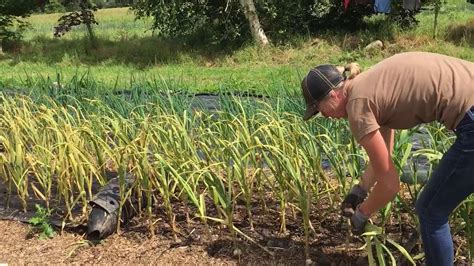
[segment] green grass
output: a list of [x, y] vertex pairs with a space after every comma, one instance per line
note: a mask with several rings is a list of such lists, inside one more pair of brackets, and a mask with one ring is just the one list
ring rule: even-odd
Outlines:
[[[135, 20], [135, 18], [132, 11], [127, 8], [112, 8], [110, 9], [101, 9], [94, 13], [99, 23], [96, 27], [98, 36], [106, 36], [111, 39], [119, 40], [123, 38], [134, 37], [132, 36], [142, 37], [151, 36], [150, 32], [146, 32], [152, 27], [152, 18], [147, 19]], [[34, 26], [26, 32], [25, 36], [26, 40], [32, 40], [40, 36], [48, 38], [52, 38], [53, 27], [57, 25], [57, 21], [62, 14], [60, 13], [53, 14], [40, 14], [32, 16], [27, 20]], [[77, 30], [73, 30], [71, 33], [67, 34], [62, 38], [72, 40], [82, 36], [84, 32]]]
[[[55, 80], [58, 74], [66, 81], [86, 73], [102, 86], [125, 88], [142, 85], [157, 79], [161, 79], [178, 84], [181, 88], [196, 91], [214, 91], [222, 89], [267, 91], [272, 90], [299, 90], [299, 80], [309, 67], [322, 63], [343, 64], [352, 61], [356, 61], [366, 68], [395, 53], [413, 50], [436, 52], [474, 61], [474, 45], [461, 37], [453, 41], [447, 41], [447, 29], [454, 24], [465, 25], [474, 14], [471, 6], [453, 2], [443, 8], [440, 17], [438, 38], [433, 40], [433, 15], [431, 10], [424, 11], [417, 16], [421, 24], [416, 28], [402, 33], [382, 16], [375, 16], [369, 19], [369, 27], [353, 33], [328, 30], [316, 36], [294, 37], [288, 36], [292, 41], [284, 45], [273, 45], [266, 49], [261, 49], [249, 43], [237, 49], [222, 48], [178, 39], [165, 39], [155, 36], [149, 29], [152, 23], [151, 19], [135, 20], [133, 13], [125, 8], [107, 9], [99, 10], [96, 14], [99, 24], [95, 29], [99, 44], [96, 50], [88, 48], [84, 28], [77, 28], [59, 39], [52, 38], [52, 28], [61, 14], [35, 15], [29, 18], [32, 26], [25, 34], [25, 43], [0, 56], [0, 87], [25, 86], [25, 80]], [[382, 40], [386, 45], [385, 50], [369, 53], [364, 50], [364, 46], [377, 39]]]
[[213, 92], [223, 90], [248, 90], [266, 92], [280, 88], [286, 90], [299, 84], [298, 71], [302, 67], [292, 66], [258, 66], [250, 68], [244, 66], [228, 67], [230, 66], [213, 68], [196, 66], [181, 66], [173, 65], [154, 68], [138, 69], [124, 65], [117, 65], [109, 66], [105, 65], [93, 66], [72, 66], [66, 67], [58, 65], [54, 66], [40, 63], [32, 65], [28, 63], [20, 63], [14, 66], [16, 72], [6, 66], [0, 67], [0, 87], [23, 87], [27, 84], [45, 83], [41, 81], [50, 79], [50, 84], [56, 81], [59, 73], [63, 84], [67, 83], [75, 77], [85, 75], [96, 82], [101, 87], [120, 89], [126, 89], [134, 87], [148, 87], [150, 83], [155, 83], [178, 84], [174, 88], [199, 92]]

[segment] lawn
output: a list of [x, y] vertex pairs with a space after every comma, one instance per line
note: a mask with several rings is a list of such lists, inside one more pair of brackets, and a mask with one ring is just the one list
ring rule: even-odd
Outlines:
[[[309, 67], [322, 63], [344, 64], [355, 61], [367, 68], [380, 60], [398, 52], [418, 50], [441, 53], [473, 61], [474, 57], [472, 38], [461, 35], [450, 37], [449, 33], [454, 32], [463, 25], [468, 25], [472, 33], [473, 24], [471, 7], [459, 4], [446, 5], [440, 14], [438, 38], [432, 38], [434, 16], [432, 11], [426, 10], [417, 16], [420, 22], [417, 28], [406, 31], [402, 31], [393, 25], [382, 15], [372, 17], [368, 28], [355, 32], [341, 32], [325, 31], [316, 36], [296, 37], [288, 44], [272, 45], [264, 50], [248, 43], [237, 49], [226, 49], [178, 40], [164, 39], [157, 36], [150, 30], [151, 20], [135, 20], [132, 12], [126, 8], [109, 9], [99, 10], [96, 15], [99, 24], [94, 28], [99, 42], [97, 49], [85, 48], [85, 29], [78, 28], [59, 39], [53, 38], [52, 29], [60, 14], [36, 15], [29, 18], [32, 28], [25, 33], [25, 42], [13, 53], [5, 53], [0, 58], [0, 85], [4, 87], [24, 86], [26, 80], [38, 82], [44, 80], [55, 80], [60, 75], [63, 81], [71, 80], [76, 76], [86, 75], [105, 88], [129, 88], [135, 86], [144, 86], [151, 81], [158, 79], [170, 80], [186, 90], [209, 92], [221, 90], [254, 90], [265, 92], [279, 90], [298, 90], [299, 80]], [[367, 52], [363, 48], [374, 40], [382, 40], [386, 46], [383, 50]]]

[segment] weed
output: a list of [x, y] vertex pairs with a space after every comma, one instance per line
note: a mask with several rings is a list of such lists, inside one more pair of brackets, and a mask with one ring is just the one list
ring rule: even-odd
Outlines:
[[35, 204], [36, 212], [34, 216], [28, 221], [32, 226], [32, 233], [39, 236], [40, 239], [45, 239], [52, 238], [55, 234], [55, 232], [50, 222], [51, 210], [47, 210], [47, 209], [37, 204]]

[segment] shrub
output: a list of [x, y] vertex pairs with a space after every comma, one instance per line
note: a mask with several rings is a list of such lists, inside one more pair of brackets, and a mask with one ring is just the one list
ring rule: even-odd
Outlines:
[[57, 0], [50, 0], [45, 6], [44, 14], [45, 13], [62, 13], [66, 11], [66, 8]]
[[[246, 19], [241, 9], [240, 2], [235, 0], [224, 1], [208, 0], [180, 0], [164, 4], [163, 1], [143, 0], [138, 2], [132, 7], [138, 17], [150, 16], [154, 18], [153, 29], [160, 35], [174, 37], [190, 36], [197, 34], [207, 39], [202, 41], [214, 43], [240, 43], [250, 38], [250, 30]], [[373, 13], [371, 6], [361, 6], [353, 4], [347, 12], [344, 12], [341, 0], [300, 0], [296, 1], [278, 0], [255, 0], [255, 4], [261, 24], [267, 35], [274, 41], [285, 41], [289, 35], [300, 34], [311, 34], [317, 32], [323, 28], [330, 27], [347, 28], [352, 29], [361, 25], [365, 16]]]

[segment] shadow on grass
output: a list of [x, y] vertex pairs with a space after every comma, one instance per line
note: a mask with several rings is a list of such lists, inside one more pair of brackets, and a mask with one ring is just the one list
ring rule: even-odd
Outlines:
[[446, 40], [458, 45], [465, 43], [469, 45], [470, 47], [474, 47], [474, 17], [472, 20], [471, 18], [468, 22], [461, 24], [455, 24], [450, 26], [447, 30]]
[[[236, 51], [245, 46], [246, 42], [237, 42], [225, 44], [210, 43], [205, 36], [198, 35], [185, 38], [165, 38], [156, 36], [140, 37], [130, 37], [122, 39], [113, 40], [109, 37], [102, 37], [98, 35], [96, 48], [92, 48], [90, 41], [85, 37], [78, 39], [52, 39], [48, 37], [37, 37], [27, 42], [3, 42], [3, 48], [4, 52], [3, 59], [12, 59], [11, 65], [26, 62], [52, 64], [64, 62], [75, 64], [98, 65], [104, 63], [133, 65], [139, 68], [145, 68], [149, 66], [157, 65], [187, 63], [194, 63], [206, 65], [232, 55]], [[311, 35], [310, 37], [325, 40], [329, 45], [338, 46], [345, 51], [349, 52], [362, 48], [372, 40], [394, 40], [394, 27], [386, 17], [380, 16], [373, 16], [356, 30], [349, 26], [334, 27], [330, 29], [322, 29], [317, 33]], [[289, 35], [284, 44], [275, 39], [275, 45], [296, 44], [306, 37]]]
[[192, 39], [188, 40], [181, 40], [177, 39], [173, 40], [152, 36], [148, 37], [139, 37], [116, 41], [99, 37], [96, 39], [97, 43], [96, 48], [93, 48], [88, 38], [74, 39], [54, 39], [43, 37], [38, 37], [28, 42], [5, 42], [3, 46], [6, 58], [13, 59], [13, 65], [21, 61], [52, 64], [62, 62], [68, 62], [92, 65], [101, 64], [105, 61], [109, 61], [118, 64], [130, 64], [140, 67], [144, 67], [159, 64], [171, 64], [189, 60], [196, 61], [212, 61], [219, 57], [223, 57], [232, 52], [232, 48], [218, 49], [210, 45], [196, 45]]

